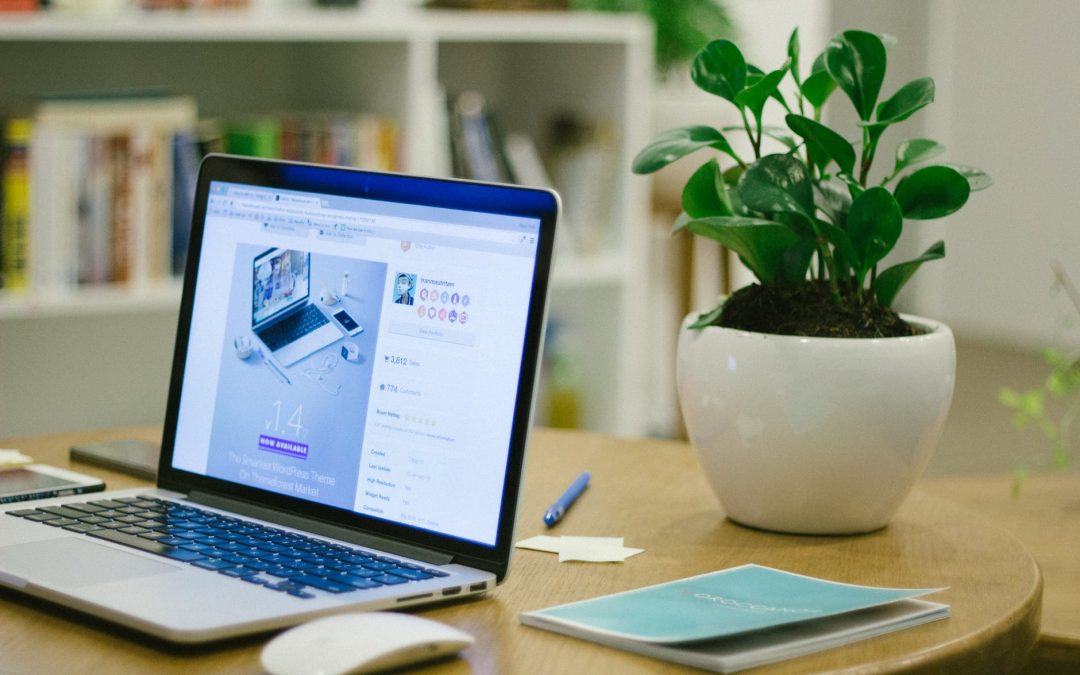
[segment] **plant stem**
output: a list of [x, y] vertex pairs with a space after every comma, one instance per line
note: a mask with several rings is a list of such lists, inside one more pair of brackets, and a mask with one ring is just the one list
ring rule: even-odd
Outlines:
[[1062, 287], [1076, 309], [1080, 314], [1080, 293], [1073, 284], [1070, 277], [1066, 274], [1059, 261], [1054, 261], [1050, 264], [1058, 282]]
[[841, 301], [841, 297], [837, 275], [835, 261], [832, 256], [826, 237], [819, 237], [818, 244], [819, 259], [823, 260], [827, 271], [831, 290], [835, 301], [839, 304]]
[[859, 183], [864, 189], [866, 186], [868, 173], [872, 159], [872, 155], [870, 147], [869, 134], [868, 129], [863, 127], [863, 143], [860, 161]]
[[746, 130], [748, 137], [751, 142], [755, 157], [755, 160], [760, 158], [760, 134], [756, 140], [744, 107], [740, 107], [740, 112], [744, 126]]

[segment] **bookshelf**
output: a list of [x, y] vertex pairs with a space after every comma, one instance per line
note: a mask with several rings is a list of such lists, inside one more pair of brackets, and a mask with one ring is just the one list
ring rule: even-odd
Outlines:
[[[627, 435], [646, 434], [650, 394], [642, 366], [648, 359], [649, 185], [629, 172], [630, 158], [651, 136], [652, 28], [638, 16], [605, 14], [429, 11], [379, 2], [368, 9], [307, 9], [134, 13], [103, 16], [43, 13], [1, 16], [0, 25], [0, 109], [31, 104], [43, 95], [123, 88], [162, 88], [197, 99], [200, 117], [300, 110], [349, 110], [387, 116], [399, 125], [401, 168], [414, 174], [447, 174], [445, 103], [447, 92], [479, 91], [497, 113], [501, 129], [529, 135], [542, 148], [553, 116], [566, 113], [607, 124], [615, 133], [607, 158], [613, 173], [602, 188], [608, 209], [602, 222], [567, 224], [579, 233], [589, 227], [591, 248], [561, 244], [556, 258], [551, 315], [571, 333], [581, 400], [581, 427]], [[52, 391], [61, 406], [75, 411], [66, 421], [51, 415], [47, 427], [31, 426], [17, 409], [30, 406], [8, 390], [0, 395], [0, 426], [15, 425], [12, 433], [94, 426], [144, 422], [163, 411], [172, 346], [163, 329], [153, 335], [139, 335], [149, 325], [174, 326], [180, 284], [170, 280], [135, 288], [32, 289], [18, 294], [0, 291], [0, 382], [18, 382], [37, 333], [55, 333], [58, 324], [77, 334], [80, 322], [93, 322], [96, 345], [75, 339], [55, 357], [70, 381], [93, 381], [101, 391], [121, 391], [116, 401], [87, 401], [85, 396]], [[105, 354], [148, 343], [154, 345], [139, 372], [97, 372], [88, 352]], [[142, 392], [126, 406], [124, 390]], [[144, 378], [137, 388], [124, 386], [133, 377]], [[52, 386], [50, 380], [37, 378], [35, 388]], [[145, 391], [159, 391], [158, 399], [147, 401]], [[563, 194], [568, 207], [580, 197]], [[101, 326], [116, 323], [116, 336]], [[110, 416], [109, 408], [126, 412]]]

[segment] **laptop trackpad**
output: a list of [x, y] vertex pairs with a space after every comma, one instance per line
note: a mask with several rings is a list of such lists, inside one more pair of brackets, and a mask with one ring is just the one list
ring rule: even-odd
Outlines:
[[61, 538], [0, 547], [0, 574], [19, 576], [37, 585], [73, 588], [183, 570], [177, 567], [76, 537]]

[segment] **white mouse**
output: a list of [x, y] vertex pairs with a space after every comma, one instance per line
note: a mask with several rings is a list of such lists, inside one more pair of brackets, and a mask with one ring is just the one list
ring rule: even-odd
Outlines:
[[264, 648], [261, 655], [262, 666], [272, 675], [341, 675], [373, 672], [396, 668], [455, 654], [475, 642], [471, 635], [450, 626], [414, 615], [382, 611], [333, 615], [314, 620], [286, 631], [273, 638]]

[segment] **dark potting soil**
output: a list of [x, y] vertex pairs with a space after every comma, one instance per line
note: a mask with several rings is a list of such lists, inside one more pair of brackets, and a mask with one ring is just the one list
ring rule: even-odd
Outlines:
[[718, 325], [735, 329], [774, 334], [815, 337], [868, 338], [910, 336], [919, 332], [904, 320], [894, 311], [875, 302], [863, 304], [836, 302], [827, 283], [816, 281], [801, 285], [772, 287], [755, 284], [740, 289], [726, 300]]

